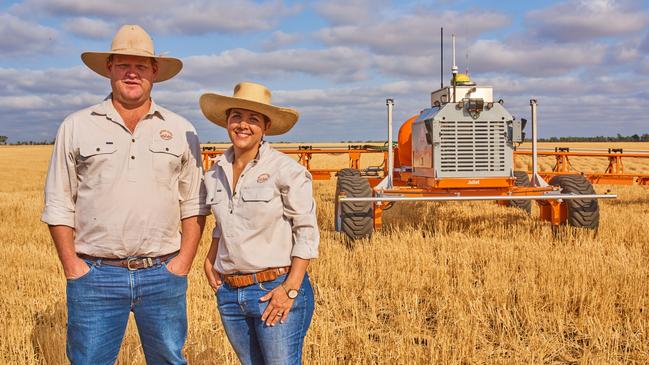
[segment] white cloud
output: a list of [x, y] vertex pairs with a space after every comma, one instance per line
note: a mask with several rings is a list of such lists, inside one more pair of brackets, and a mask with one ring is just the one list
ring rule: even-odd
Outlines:
[[471, 66], [472, 72], [490, 72], [513, 73], [529, 76], [545, 76], [560, 75], [580, 68], [584, 66], [601, 64], [606, 52], [606, 46], [594, 43], [588, 44], [570, 45], [524, 44], [509, 45], [496, 40], [478, 40], [470, 48], [474, 61]]
[[4, 135], [8, 135], [13, 143], [20, 140], [33, 141], [52, 140], [59, 125], [66, 115], [99, 102], [110, 92], [110, 85], [108, 79], [103, 78], [84, 67], [80, 66], [74, 68], [37, 70], [0, 68], [0, 109], [3, 113], [0, 117], [0, 125]]
[[530, 26], [532, 34], [541, 38], [545, 38], [561, 42], [576, 42], [587, 41], [602, 37], [619, 36], [640, 31], [646, 28], [649, 24], [649, 12], [645, 9], [639, 8], [630, 2], [600, 0], [596, 1], [570, 0], [544, 9], [529, 12], [525, 17]]
[[81, 91], [107, 94], [110, 86], [108, 79], [99, 76], [85, 67], [80, 66], [64, 69], [53, 69], [35, 70], [4, 68], [0, 68], [0, 96], [19, 95], [39, 95], [44, 94], [61, 95], [63, 100], [63, 95], [71, 94], [75, 94]]
[[281, 48], [300, 42], [303, 38], [302, 34], [294, 33], [288, 33], [281, 31], [276, 31], [271, 34], [269, 38], [265, 40], [262, 44], [262, 48], [267, 51], [275, 50]]
[[[649, 26], [646, 6], [609, 1], [567, 2], [528, 14], [522, 28], [507, 28], [510, 17], [496, 10], [449, 11], [450, 3], [437, 8], [397, 3], [390, 9], [387, 1], [335, 1], [315, 3], [314, 8], [330, 25], [322, 29], [279, 26], [300, 9], [281, 0], [246, 0], [239, 2], [189, 0], [184, 2], [161, 0], [153, 9], [150, 2], [79, 0], [26, 0], [0, 15], [0, 48], [4, 55], [46, 54], [64, 35], [56, 30], [21, 20], [20, 15], [41, 16], [44, 24], [60, 24], [63, 30], [90, 39], [109, 39], [120, 24], [138, 22], [158, 40], [172, 34], [172, 42], [187, 41], [194, 55], [183, 59], [185, 66], [178, 78], [156, 85], [152, 95], [158, 103], [185, 116], [195, 124], [203, 140], [227, 140], [224, 131], [205, 120], [198, 107], [198, 96], [209, 90], [231, 95], [233, 84], [246, 80], [263, 82], [273, 90], [273, 103], [297, 107], [302, 119], [289, 134], [278, 139], [312, 141], [385, 139], [385, 98], [394, 97], [396, 124], [430, 105], [429, 94], [439, 86], [439, 27], [443, 25], [447, 36], [445, 83], [450, 75], [450, 32], [458, 35], [458, 64], [463, 71], [465, 49], [471, 54], [471, 77], [481, 85], [493, 85], [496, 98], [505, 98], [505, 106], [515, 115], [527, 117], [530, 97], [538, 98], [541, 135], [641, 134], [648, 122], [642, 109], [649, 97]], [[51, 139], [60, 121], [71, 112], [99, 102], [109, 93], [109, 82], [81, 65], [77, 53], [56, 63], [79, 65], [69, 68], [23, 69], [0, 67], [0, 90], [1, 128], [15, 141], [19, 139]], [[222, 32], [219, 36], [232, 43], [239, 39], [260, 49], [234, 48], [213, 54], [212, 37], [199, 38], [194, 35], [209, 32]], [[312, 36], [329, 47], [318, 50]], [[30, 67], [52, 64], [45, 57], [43, 63], [29, 63]], [[262, 32], [250, 36], [246, 32]]]
[[55, 29], [24, 20], [13, 15], [4, 13], [6, 14], [0, 14], [0, 48], [2, 56], [20, 56], [38, 53], [52, 53], [55, 49], [59, 34]]
[[[505, 73], [485, 75], [477, 75], [473, 78], [480, 84], [493, 86], [495, 95], [505, 99], [505, 106], [517, 116], [528, 117], [529, 111], [528, 100], [533, 97], [538, 98], [541, 135], [546, 136], [560, 135], [627, 134], [638, 133], [647, 127], [642, 109], [649, 83], [646, 79], [638, 79], [636, 75], [618, 76], [612, 75], [590, 78], [586, 75], [562, 75], [555, 77], [513, 77]], [[338, 86], [327, 88], [304, 87], [291, 90], [282, 89], [285, 81], [281, 79], [269, 84], [275, 104], [295, 107], [301, 112], [301, 120], [290, 134], [279, 138], [285, 140], [314, 141], [385, 139], [385, 98], [395, 98], [395, 130], [402, 121], [430, 105], [429, 93], [438, 87], [437, 81], [414, 79], [371, 85]], [[51, 139], [58, 125], [67, 114], [98, 102], [109, 92], [108, 81], [91, 73], [81, 66], [76, 68], [35, 71], [0, 69], [0, 107], [3, 111], [3, 129], [13, 140]], [[155, 85], [153, 93], [156, 102], [187, 117], [197, 128], [202, 140], [227, 140], [223, 130], [215, 127], [202, 116], [198, 107], [198, 97], [207, 90], [230, 94], [233, 82], [222, 87], [191, 85], [181, 79]], [[64, 84], [58, 85], [56, 80], [61, 80]]]
[[649, 32], [647, 32], [644, 37], [641, 44], [640, 43], [639, 50], [640, 50], [645, 53], [649, 54]]
[[72, 33], [78, 36], [93, 39], [111, 39], [116, 30], [115, 24], [100, 19], [84, 17], [79, 17], [68, 20], [64, 23], [63, 28], [67, 31]]
[[301, 7], [285, 5], [282, 0], [275, 0], [260, 2], [248, 0], [229, 1], [225, 0], [193, 0], [183, 1], [161, 0], [154, 3], [142, 1], [118, 0], [111, 1], [99, 0], [28, 0], [23, 3], [13, 6], [12, 11], [25, 14], [32, 14], [51, 15], [63, 17], [76, 17], [99, 18], [114, 24], [135, 23], [140, 24], [148, 31], [164, 34], [201, 34], [218, 31], [225, 32], [244, 32], [261, 31], [271, 29], [283, 16], [294, 14]]
[[[640, 74], [646, 77], [649, 76], [649, 56], [645, 56], [636, 66], [634, 70]], [[648, 98], [649, 100], [649, 96], [648, 94]]]
[[[475, 74], [486, 73], [504, 73], [528, 76], [555, 76], [592, 66], [600, 65], [604, 63], [608, 49], [605, 45], [593, 43], [574, 45], [561, 45], [537, 43], [533, 44], [505, 43], [499, 40], [491, 40], [483, 39], [458, 49], [458, 54], [464, 54], [461, 49], [466, 49], [470, 55], [470, 71]], [[385, 75], [408, 79], [417, 78], [427, 78], [433, 80], [439, 80], [439, 56], [435, 51], [428, 55], [382, 55], [370, 56], [374, 67]], [[449, 83], [451, 63], [450, 49], [446, 49], [445, 56], [444, 82]], [[466, 66], [464, 57], [458, 56], [457, 63], [462, 73]], [[629, 58], [631, 53], [624, 53]]]
[[617, 56], [616, 59], [620, 62], [625, 62], [634, 61], [639, 57], [639, 53], [637, 48], [622, 47], [617, 51], [619, 52], [615, 52]]
[[[397, 55], [383, 56], [379, 55], [374, 58], [375, 63], [378, 69], [384, 73], [390, 75], [394, 75], [407, 78], [431, 76], [429, 77], [438, 77], [439, 73], [439, 57], [437, 54], [433, 56], [401, 56]], [[451, 64], [448, 64], [447, 70], [444, 70], [446, 76], [449, 72]]]
[[40, 108], [44, 108], [48, 106], [48, 104], [42, 96], [32, 95], [25, 95], [21, 96], [4, 96], [0, 97], [0, 107], [4, 110], [8, 110], [10, 109], [15, 111], [24, 110], [31, 110]]
[[501, 28], [509, 23], [509, 19], [505, 14], [484, 10], [473, 10], [464, 12], [446, 11], [441, 12], [426, 8], [422, 8], [413, 13], [401, 15], [391, 19], [374, 19], [365, 23], [348, 24], [322, 29], [315, 34], [323, 42], [328, 45], [367, 47], [375, 53], [392, 55], [399, 54], [411, 56], [419, 56], [438, 52], [440, 27], [444, 27], [447, 36], [451, 33], [456, 32], [459, 40], [469, 40], [485, 32]]
[[541, 77], [517, 78], [500, 75], [474, 78], [480, 85], [489, 85], [494, 87], [494, 98], [504, 98], [506, 108], [514, 115], [529, 119], [529, 99], [534, 98], [538, 100], [539, 132], [542, 137], [559, 136], [586, 136], [643, 133], [649, 121], [642, 111], [644, 100], [649, 96], [645, 90], [649, 90], [649, 79], [640, 79], [635, 74], [591, 76], [587, 72], [574, 75], [563, 75], [555, 77]]
[[220, 0], [218, 1], [196, 1], [182, 4], [173, 9], [174, 17], [164, 17], [168, 10], [149, 18], [152, 28], [162, 33], [200, 34], [214, 31], [243, 32], [269, 30], [283, 17], [295, 13], [300, 7], [287, 7], [280, 1], [274, 1], [259, 3], [247, 0], [231, 1]]
[[86, 16], [109, 17], [117, 17], [135, 13], [138, 16], [150, 14], [158, 9], [168, 9], [171, 7], [178, 6], [178, 2], [171, 0], [157, 0], [154, 7], [151, 2], [133, 2], [126, 0], [103, 1], [99, 0], [27, 0], [14, 6], [12, 10], [25, 13], [32, 12], [39, 14], [47, 14], [59, 16]]
[[317, 3], [315, 6], [316, 11], [332, 23], [336, 25], [347, 24], [353, 24], [364, 23], [370, 20], [379, 18], [381, 12], [384, 6], [390, 2], [386, 0], [327, 0]]
[[210, 83], [214, 85], [223, 83], [228, 84], [238, 81], [247, 80], [270, 80], [307, 75], [343, 82], [362, 80], [368, 78], [367, 71], [370, 64], [366, 52], [354, 49], [342, 47], [337, 47], [323, 50], [291, 49], [260, 53], [244, 49], [236, 49], [225, 51], [217, 55], [205, 56], [194, 56], [184, 59], [185, 67], [182, 75], [182, 79], [203, 83]]

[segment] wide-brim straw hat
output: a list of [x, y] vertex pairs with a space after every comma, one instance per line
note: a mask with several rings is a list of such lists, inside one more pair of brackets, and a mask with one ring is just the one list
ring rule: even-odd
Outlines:
[[271, 100], [271, 93], [269, 89], [260, 84], [248, 82], [243, 82], [236, 85], [232, 97], [228, 96], [211, 93], [203, 94], [200, 98], [199, 104], [204, 115], [212, 122], [222, 127], [227, 128], [227, 111], [234, 108], [250, 110], [267, 116], [271, 121], [271, 126], [266, 132], [267, 135], [280, 135], [289, 131], [295, 124], [299, 117], [299, 113], [294, 109], [272, 105]]
[[152, 40], [148, 33], [138, 25], [124, 25], [118, 31], [113, 39], [110, 52], [85, 52], [81, 54], [82, 61], [91, 69], [100, 75], [105, 77], [110, 78], [106, 65], [109, 56], [114, 55], [122, 55], [148, 57], [155, 59], [157, 61], [158, 71], [154, 82], [161, 82], [170, 79], [181, 71], [183, 64], [179, 59], [160, 56], [155, 54]]

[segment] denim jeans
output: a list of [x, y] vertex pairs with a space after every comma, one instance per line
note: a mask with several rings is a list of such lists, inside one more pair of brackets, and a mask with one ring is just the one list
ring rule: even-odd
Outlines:
[[240, 288], [234, 288], [225, 283], [218, 288], [216, 292], [217, 303], [223, 325], [229, 340], [242, 364], [301, 364], [303, 342], [310, 324], [314, 310], [314, 301], [313, 290], [307, 274], [302, 283], [298, 296], [294, 301], [285, 323], [277, 323], [272, 327], [266, 325], [262, 322], [261, 317], [269, 302], [260, 302], [260, 298], [286, 280], [286, 273], [273, 281], [261, 283]]
[[67, 356], [72, 364], [115, 364], [130, 314], [133, 311], [147, 364], [187, 364], [182, 352], [187, 332], [186, 301], [187, 278], [169, 272], [166, 267], [166, 262], [157, 262], [150, 268], [131, 271], [125, 268], [103, 265], [100, 260], [95, 263], [85, 260], [90, 265], [90, 271], [80, 278], [67, 281], [67, 301], [68, 317], [67, 340]]

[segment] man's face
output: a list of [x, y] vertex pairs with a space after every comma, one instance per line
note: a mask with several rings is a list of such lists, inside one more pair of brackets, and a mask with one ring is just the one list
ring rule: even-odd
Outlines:
[[270, 126], [270, 122], [266, 122], [266, 120], [262, 114], [250, 110], [234, 108], [230, 110], [227, 121], [227, 126], [228, 134], [234, 146], [241, 149], [245, 150], [256, 147], [261, 141], [265, 132]]
[[126, 106], [137, 106], [147, 101], [150, 97], [152, 86], [158, 70], [157, 65], [153, 63], [152, 59], [147, 57], [119, 55], [114, 55], [107, 65], [110, 77], [113, 94], [113, 98]]

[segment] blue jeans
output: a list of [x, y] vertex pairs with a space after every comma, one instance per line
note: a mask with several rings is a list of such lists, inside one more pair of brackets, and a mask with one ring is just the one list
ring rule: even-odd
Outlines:
[[260, 302], [260, 298], [286, 280], [286, 274], [274, 280], [240, 288], [234, 288], [225, 283], [218, 288], [216, 294], [217, 302], [222, 322], [229, 340], [242, 364], [301, 364], [302, 358], [302, 346], [314, 312], [314, 301], [313, 290], [307, 274], [302, 283], [299, 293], [292, 306], [285, 323], [278, 323], [271, 327], [262, 322], [261, 316], [269, 302]]
[[133, 311], [147, 364], [187, 364], [182, 352], [187, 332], [186, 301], [187, 278], [169, 272], [166, 267], [166, 262], [158, 262], [150, 268], [131, 271], [125, 268], [103, 265], [100, 260], [95, 263], [85, 260], [90, 265], [90, 271], [80, 278], [67, 281], [67, 301], [68, 317], [67, 340], [67, 355], [72, 364], [115, 364], [130, 314]]

